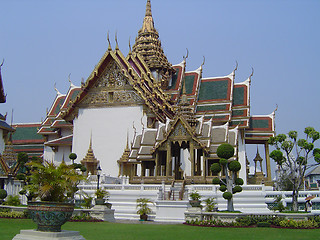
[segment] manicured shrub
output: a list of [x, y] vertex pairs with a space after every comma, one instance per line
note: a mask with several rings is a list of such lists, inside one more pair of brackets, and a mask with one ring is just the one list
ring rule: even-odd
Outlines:
[[220, 172], [222, 168], [221, 167], [219, 163], [213, 163], [210, 168], [210, 169], [214, 175], [215, 174], [216, 174]]
[[223, 194], [223, 198], [227, 200], [231, 199], [232, 197], [232, 193], [228, 192], [224, 192]]
[[229, 159], [230, 158], [234, 155], [234, 147], [231, 145], [227, 143], [224, 143], [220, 145], [217, 149], [217, 154], [219, 158]]
[[225, 192], [227, 189], [228, 188], [224, 185], [221, 185], [219, 189], [221, 192]]
[[241, 192], [242, 191], [242, 187], [238, 185], [237, 185], [232, 189], [233, 193]]
[[240, 165], [239, 161], [235, 160], [233, 161], [231, 161], [228, 165], [229, 170], [235, 172], [239, 171], [241, 168], [241, 163]]
[[212, 180], [212, 184], [219, 184], [220, 183], [220, 179], [218, 178], [213, 178]]
[[244, 183], [243, 179], [241, 178], [236, 178], [235, 180], [235, 184], [238, 185], [243, 185]]
[[3, 189], [0, 189], [0, 200], [2, 200], [6, 198], [7, 196], [7, 191]]
[[228, 164], [228, 160], [227, 159], [221, 158], [219, 161], [220, 164], [224, 166]]

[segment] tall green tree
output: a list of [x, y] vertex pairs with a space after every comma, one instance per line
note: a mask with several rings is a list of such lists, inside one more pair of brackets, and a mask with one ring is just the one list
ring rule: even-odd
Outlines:
[[242, 191], [242, 187], [239, 185], [243, 185], [243, 180], [237, 177], [237, 172], [241, 169], [241, 165], [238, 160], [228, 160], [234, 156], [234, 147], [227, 143], [222, 143], [217, 149], [217, 154], [220, 159], [218, 163], [213, 163], [210, 168], [213, 174], [217, 174], [223, 170], [224, 172], [224, 179], [219, 176], [218, 178], [214, 178], [212, 182], [214, 184], [220, 184], [219, 190], [223, 192], [223, 198], [227, 200], [227, 211], [234, 211], [233, 200], [233, 194], [237, 193]]
[[[269, 139], [269, 144], [274, 146], [276, 149], [271, 152], [270, 156], [277, 164], [282, 172], [286, 172], [288, 179], [292, 184], [292, 198], [293, 210], [296, 211], [298, 210], [298, 200], [299, 190], [303, 185], [303, 179], [307, 169], [312, 166], [320, 164], [320, 149], [314, 147], [314, 143], [320, 138], [320, 134], [312, 127], [306, 127], [304, 131], [305, 135], [305, 138], [298, 139], [298, 135], [297, 131], [290, 131], [287, 135], [283, 134], [278, 135]], [[311, 158], [315, 160], [315, 162], [311, 162]]]

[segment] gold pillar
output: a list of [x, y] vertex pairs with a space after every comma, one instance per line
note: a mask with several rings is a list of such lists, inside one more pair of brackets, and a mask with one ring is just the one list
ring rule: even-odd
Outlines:
[[167, 141], [167, 152], [166, 167], [166, 176], [168, 177], [170, 176], [171, 164], [171, 141]]
[[266, 162], [266, 166], [267, 170], [266, 168], [267, 176], [267, 181], [271, 181], [271, 168], [270, 164], [269, 149], [269, 145], [267, 141], [265, 143], [265, 152]]
[[195, 164], [194, 155], [194, 144], [192, 140], [190, 142], [190, 152], [191, 168], [191, 177], [195, 176], [194, 175]]

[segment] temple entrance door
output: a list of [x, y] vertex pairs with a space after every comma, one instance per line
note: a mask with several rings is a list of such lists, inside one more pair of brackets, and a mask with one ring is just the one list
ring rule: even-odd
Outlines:
[[183, 180], [184, 178], [184, 170], [182, 169], [182, 165], [185, 160], [180, 158], [185, 156], [182, 154], [183, 150], [187, 148], [189, 148], [189, 142], [182, 141], [181, 146], [179, 142], [172, 143], [172, 154], [174, 161], [171, 163], [174, 165], [172, 165], [174, 177], [175, 180]]

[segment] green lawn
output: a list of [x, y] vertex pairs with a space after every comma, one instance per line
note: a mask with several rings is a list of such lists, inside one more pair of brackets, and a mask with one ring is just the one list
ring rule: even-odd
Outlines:
[[[182, 225], [183, 224], [175, 225], [143, 224], [127, 224], [100, 222], [96, 223], [81, 223], [69, 222], [62, 226], [64, 230], [73, 230], [78, 231], [88, 240], [103, 240], [107, 239], [118, 240], [162, 240], [160, 239], [167, 240], [182, 240], [195, 239], [199, 240], [220, 239], [225, 239], [236, 240], [240, 239], [249, 240], [265, 240], [263, 239], [274, 240], [318, 239], [320, 235], [320, 229], [310, 230], [283, 229], [265, 228], [219, 228], [197, 227]], [[17, 233], [18, 235], [20, 229], [35, 229], [35, 224], [30, 220], [8, 219], [0, 219], [0, 240], [11, 240]]]

